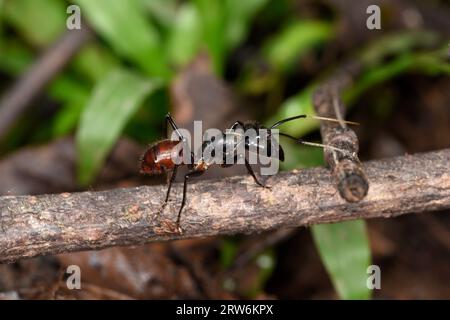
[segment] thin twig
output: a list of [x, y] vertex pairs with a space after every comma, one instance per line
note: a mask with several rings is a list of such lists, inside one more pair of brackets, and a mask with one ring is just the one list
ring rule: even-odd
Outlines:
[[25, 74], [18, 79], [0, 100], [0, 141], [19, 117], [25, 112], [32, 101], [46, 86], [71, 60], [71, 59], [89, 39], [92, 33], [86, 25], [82, 25], [81, 30], [69, 30], [51, 47], [39, 58], [34, 63]]
[[342, 129], [346, 129], [347, 127], [346, 123], [344, 122], [344, 118], [342, 114], [341, 102], [339, 98], [339, 93], [337, 89], [338, 88], [332, 88], [332, 99], [333, 107], [336, 117], [339, 121], [340, 126]]
[[198, 182], [189, 185], [187, 205], [181, 219], [182, 235], [175, 231], [175, 222], [181, 199], [181, 185], [174, 185], [173, 199], [162, 212], [158, 214], [167, 186], [146, 186], [97, 192], [68, 193], [37, 196], [0, 196], [0, 216], [4, 229], [0, 234], [0, 262], [10, 262], [26, 257], [75, 251], [92, 250], [121, 245], [139, 245], [147, 242], [231, 234], [250, 234], [278, 228], [304, 226], [314, 224], [380, 217], [391, 217], [408, 213], [446, 209], [450, 208], [450, 148], [439, 151], [365, 163], [366, 172], [371, 182], [371, 188], [366, 198], [359, 202], [349, 203], [340, 198], [331, 182], [328, 169], [317, 168], [281, 173], [269, 178], [267, 184], [275, 187], [269, 190], [256, 186], [251, 177], [246, 176]]
[[[336, 118], [340, 121], [337, 123], [326, 121], [321, 121], [321, 132], [323, 143], [333, 148], [324, 148], [324, 156], [327, 163], [330, 167], [337, 188], [340, 194], [346, 201], [351, 202], [361, 201], [367, 194], [369, 186], [368, 180], [364, 172], [363, 167], [357, 156], [359, 149], [358, 139], [354, 131], [347, 126], [343, 120], [344, 106], [340, 98], [340, 93], [342, 89], [351, 83], [354, 74], [358, 72], [360, 66], [356, 64], [350, 64], [337, 72], [327, 81], [316, 90], [313, 97], [313, 103], [316, 111], [319, 116], [332, 118]], [[346, 151], [344, 152], [336, 151], [336, 148]]]

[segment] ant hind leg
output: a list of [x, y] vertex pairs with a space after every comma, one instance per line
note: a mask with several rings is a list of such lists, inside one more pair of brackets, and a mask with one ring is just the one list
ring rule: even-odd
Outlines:
[[256, 175], [248, 161], [246, 157], [245, 159], [245, 164], [248, 172], [253, 178], [256, 184], [257, 184], [262, 187], [267, 189], [271, 189], [271, 187], [267, 186], [260, 182], [256, 176]]

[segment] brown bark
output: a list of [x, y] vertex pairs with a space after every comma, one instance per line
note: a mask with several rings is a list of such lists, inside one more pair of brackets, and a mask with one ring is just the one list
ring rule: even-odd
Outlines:
[[450, 148], [439, 151], [368, 162], [363, 165], [371, 184], [367, 197], [358, 202], [348, 203], [339, 196], [331, 182], [328, 169], [316, 168], [281, 173], [268, 179], [267, 183], [275, 188], [268, 190], [256, 186], [251, 177], [245, 176], [193, 183], [188, 186], [188, 202], [181, 219], [182, 235], [174, 231], [177, 212], [181, 201], [181, 184], [174, 185], [173, 198], [162, 213], [158, 214], [167, 186], [146, 186], [97, 192], [68, 193], [37, 196], [0, 196], [1, 227], [0, 238], [0, 262], [11, 262], [22, 258], [48, 254], [86, 250], [93, 250], [120, 245], [138, 245], [146, 242], [242, 233], [255, 233], [271, 229], [303, 226], [354, 219], [363, 219], [379, 217], [391, 217], [414, 212], [425, 212], [450, 208]]

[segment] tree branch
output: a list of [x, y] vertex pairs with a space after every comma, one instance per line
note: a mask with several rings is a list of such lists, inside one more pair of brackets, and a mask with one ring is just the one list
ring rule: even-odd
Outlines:
[[348, 203], [339, 196], [331, 182], [328, 169], [316, 168], [281, 173], [268, 179], [268, 185], [275, 186], [270, 190], [261, 188], [255, 185], [251, 177], [245, 176], [193, 183], [188, 188], [188, 202], [181, 219], [182, 235], [173, 231], [181, 199], [181, 185], [174, 186], [173, 198], [161, 214], [157, 214], [167, 186], [151, 186], [103, 191], [34, 196], [0, 196], [1, 227], [0, 238], [0, 262], [11, 262], [21, 258], [83, 250], [93, 250], [120, 245], [138, 245], [146, 242], [242, 233], [254, 233], [276, 228], [293, 227], [355, 219], [364, 219], [378, 217], [391, 217], [407, 213], [429, 211], [450, 208], [450, 148], [439, 151], [364, 163], [366, 173], [372, 184], [367, 197], [359, 202]]

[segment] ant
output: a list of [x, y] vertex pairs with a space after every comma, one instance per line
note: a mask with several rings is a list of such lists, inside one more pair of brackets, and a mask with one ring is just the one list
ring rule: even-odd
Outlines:
[[[200, 158], [195, 162], [194, 152], [190, 152], [190, 163], [183, 163], [177, 164], [172, 160], [177, 156], [183, 157], [183, 149], [179, 150], [179, 144], [186, 142], [178, 127], [169, 112], [166, 116], [166, 125], [169, 124], [180, 140], [174, 140], [164, 139], [150, 146], [144, 154], [141, 160], [141, 168], [140, 172], [144, 174], [157, 175], [172, 171], [165, 199], [161, 211], [165, 207], [168, 202], [171, 189], [176, 177], [178, 167], [184, 165], [188, 166], [189, 171], [184, 175], [183, 194], [182, 201], [178, 214], [176, 224], [177, 229], [181, 234], [180, 222], [181, 214], [186, 202], [187, 183], [192, 177], [196, 177], [204, 174], [215, 160], [204, 157], [205, 151], [209, 151], [213, 158], [216, 150], [223, 150], [223, 163], [219, 163], [222, 168], [229, 167], [235, 164], [238, 157], [243, 155], [233, 154], [235, 161], [231, 164], [225, 162], [230, 153], [224, 151], [229, 150], [235, 151], [240, 143], [244, 143], [244, 147], [246, 151], [251, 151], [252, 147], [258, 149], [268, 147], [267, 157], [271, 157], [270, 146], [278, 147], [278, 159], [284, 162], [284, 152], [280, 144], [274, 141], [271, 130], [289, 121], [308, 117], [305, 115], [300, 115], [281, 120], [277, 122], [268, 128], [261, 125], [257, 122], [245, 123], [237, 120], [226, 132], [222, 132], [219, 137], [213, 137], [208, 141], [202, 143]], [[245, 131], [251, 129], [255, 130], [257, 134], [253, 137], [245, 136], [245, 139], [227, 139], [225, 135], [232, 133], [239, 137], [243, 136], [234, 132], [237, 128]], [[343, 150], [330, 146], [317, 143], [307, 142], [289, 135], [280, 132], [279, 135], [292, 139], [301, 144], [334, 149], [339, 151]], [[247, 171], [252, 177], [255, 183], [261, 187], [271, 189], [259, 181], [246, 156], [244, 156], [244, 161]], [[335, 119], [313, 116], [308, 116], [317, 119], [331, 121], [339, 121]], [[267, 129], [267, 137], [260, 136], [260, 129]], [[262, 144], [260, 140], [267, 138], [267, 144]], [[345, 121], [347, 123], [356, 124], [351, 122]]]

